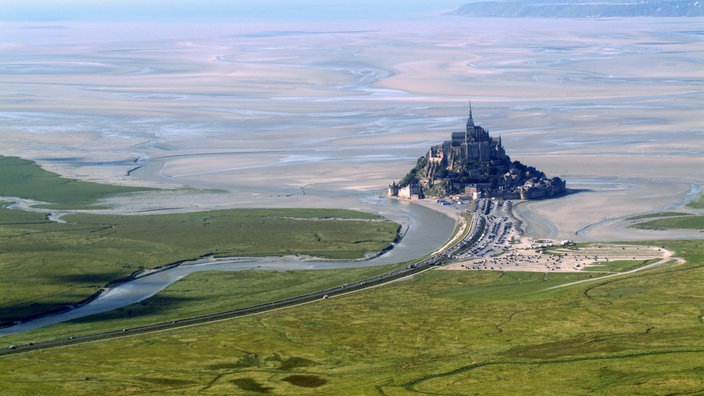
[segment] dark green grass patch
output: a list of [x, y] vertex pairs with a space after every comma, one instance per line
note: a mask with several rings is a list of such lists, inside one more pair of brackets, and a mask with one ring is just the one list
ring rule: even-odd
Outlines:
[[702, 194], [694, 200], [686, 205], [695, 209], [704, 209], [704, 194]]
[[272, 389], [271, 387], [267, 387], [263, 386], [253, 379], [249, 378], [240, 378], [231, 380], [231, 382], [240, 389], [243, 390], [258, 393], [269, 393]]
[[115, 195], [147, 191], [153, 191], [155, 189], [108, 185], [81, 181], [64, 178], [54, 173], [45, 171], [34, 162], [14, 157], [0, 156], [0, 196], [8, 196], [24, 198], [52, 203], [52, 207], [71, 208], [83, 208], [92, 206], [99, 200]]
[[704, 230], [704, 216], [699, 216], [691, 215], [689, 216], [683, 216], [679, 217], [654, 220], [635, 224], [632, 227], [643, 229], [651, 229], [655, 230], [662, 229], [670, 229], [674, 228], [679, 229], [687, 229]]
[[291, 375], [281, 379], [296, 386], [310, 388], [316, 388], [325, 385], [328, 381], [318, 376], [312, 375]]
[[638, 220], [652, 218], [669, 217], [680, 216], [684, 216], [688, 215], [688, 213], [678, 212], [662, 212], [660, 213], [656, 213], [641, 215], [630, 217], [629, 217], [625, 220]]

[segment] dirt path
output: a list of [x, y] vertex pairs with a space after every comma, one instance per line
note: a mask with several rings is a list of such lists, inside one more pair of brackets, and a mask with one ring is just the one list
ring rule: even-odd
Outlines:
[[685, 263], [684, 259], [678, 257], [674, 257], [674, 253], [668, 250], [662, 249], [663, 257], [656, 262], [630, 270], [594, 278], [586, 279], [572, 282], [543, 289], [543, 291], [551, 290], [588, 282], [632, 274], [644, 270], [667, 264], [672, 260], [676, 260], [676, 265], [681, 265]]

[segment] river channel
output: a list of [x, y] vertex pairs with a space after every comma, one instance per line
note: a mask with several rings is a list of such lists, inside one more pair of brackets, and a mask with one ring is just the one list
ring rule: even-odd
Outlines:
[[393, 200], [382, 197], [365, 196], [359, 198], [389, 220], [402, 224], [404, 235], [400, 242], [383, 254], [370, 260], [307, 260], [294, 257], [220, 258], [207, 258], [186, 262], [168, 269], [150, 272], [127, 282], [112, 286], [98, 297], [86, 304], [66, 312], [45, 316], [13, 326], [0, 329], [0, 336], [10, 335], [112, 310], [142, 301], [154, 295], [168, 286], [191, 273], [209, 270], [229, 271], [256, 270], [284, 271], [301, 270], [338, 269], [380, 265], [404, 262], [421, 257], [442, 247], [451, 236], [455, 226], [455, 220], [444, 214], [410, 202]]

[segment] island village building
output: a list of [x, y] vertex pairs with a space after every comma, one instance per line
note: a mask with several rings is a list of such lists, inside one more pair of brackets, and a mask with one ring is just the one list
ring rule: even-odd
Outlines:
[[527, 167], [519, 162], [512, 162], [502, 146], [501, 137], [491, 137], [486, 129], [474, 123], [471, 104], [465, 130], [460, 132], [452, 132], [451, 139], [430, 148], [425, 158], [422, 169], [416, 167], [415, 174], [407, 184], [403, 185], [393, 182], [388, 189], [389, 196], [411, 199], [424, 199], [424, 190], [430, 190], [434, 185], [443, 184], [446, 191], [474, 198], [483, 197], [491, 197], [507, 199], [537, 199], [555, 197], [565, 193], [565, 182], [559, 178], [548, 179], [543, 173], [532, 167]]

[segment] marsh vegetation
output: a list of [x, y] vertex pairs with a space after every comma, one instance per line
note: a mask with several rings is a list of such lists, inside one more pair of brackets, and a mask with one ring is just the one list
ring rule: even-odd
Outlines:
[[[110, 283], [151, 268], [208, 255], [221, 256], [257, 256], [304, 255], [337, 259], [355, 259], [384, 250], [397, 238], [399, 226], [376, 215], [340, 209], [237, 209], [184, 213], [132, 215], [73, 214], [62, 217], [65, 223], [49, 222], [45, 214], [0, 208], [0, 288], [3, 292], [0, 304], [0, 322], [12, 322], [77, 303], [89, 297]], [[15, 196], [47, 199], [51, 196], [37, 195], [34, 181], [3, 186]], [[73, 185], [73, 181], [65, 181], [34, 166], [21, 164], [21, 168], [29, 170], [29, 179], [49, 180], [49, 188], [55, 183]], [[77, 198], [77, 202], [90, 205], [95, 197], [114, 193], [112, 187], [95, 184], [90, 187], [90, 192]], [[10, 166], [0, 168], [0, 174], [18, 173]], [[4, 180], [18, 180], [13, 175]]]
[[150, 191], [155, 191], [151, 188], [120, 186], [96, 183], [64, 178], [54, 173], [45, 171], [32, 161], [14, 157], [0, 156], [0, 196], [18, 197], [45, 202], [52, 208], [59, 209], [97, 207], [100, 200], [114, 195]]
[[632, 227], [643, 229], [659, 230], [670, 229], [683, 229], [704, 230], [704, 216], [700, 215], [681, 215], [683, 216], [661, 218], [649, 221], [637, 223]]
[[279, 394], [334, 394], [475, 393], [499, 394], [512, 393], [554, 394], [558, 393], [651, 394], [695, 393], [704, 389], [702, 365], [704, 329], [702, 311], [704, 272], [704, 244], [700, 241], [658, 242], [687, 260], [687, 264], [659, 269], [549, 291], [545, 288], [594, 275], [564, 274], [432, 271], [407, 281], [281, 311], [169, 331], [0, 358], [0, 379], [17, 392], [46, 390], [85, 394], [108, 390], [125, 393], [222, 394], [244, 392]]

